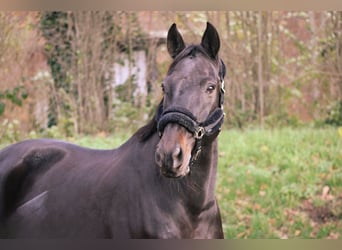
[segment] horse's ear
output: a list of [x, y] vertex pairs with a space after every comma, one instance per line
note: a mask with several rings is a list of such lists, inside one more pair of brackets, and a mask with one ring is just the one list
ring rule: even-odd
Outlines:
[[167, 39], [167, 48], [169, 53], [173, 59], [185, 48], [185, 44], [182, 37], [177, 28], [175, 22], [170, 28], [168, 32]]
[[220, 39], [217, 31], [213, 25], [211, 23], [207, 22], [207, 26], [202, 38], [201, 44], [208, 54], [212, 59], [217, 59], [218, 52], [220, 47]]

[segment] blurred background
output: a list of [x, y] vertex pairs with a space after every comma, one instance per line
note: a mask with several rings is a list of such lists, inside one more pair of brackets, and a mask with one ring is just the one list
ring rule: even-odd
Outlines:
[[219, 140], [218, 176], [216, 193], [221, 209], [225, 238], [327, 238], [334, 239], [342, 237], [342, 11], [303, 12], [271, 11], [214, 11], [194, 12], [141, 11], [137, 12], [107, 11], [43, 12], [0, 12], [0, 148], [23, 139], [46, 137], [62, 139], [87, 147], [100, 148], [113, 148], [123, 143], [137, 129], [151, 119], [162, 96], [161, 85], [171, 60], [166, 48], [166, 34], [172, 23], [176, 23], [187, 44], [199, 43], [208, 21], [217, 28], [221, 39], [220, 56], [227, 66], [225, 104], [226, 119]]
[[208, 20], [215, 25], [221, 37], [220, 56], [227, 65], [225, 110], [228, 115], [224, 126], [242, 128], [254, 126], [268, 127], [313, 125], [318, 126], [327, 125], [342, 125], [342, 11], [313, 12], [259, 11], [191, 12], [143, 11], [136, 12], [78, 11], [72, 12], [0, 12], [0, 137], [25, 137], [31, 132], [41, 133], [53, 129], [66, 136], [104, 132], [113, 132], [118, 129], [135, 130], [150, 118], [161, 97], [160, 84], [171, 61], [166, 49], [166, 33], [171, 24], [175, 22], [188, 43], [198, 43]]

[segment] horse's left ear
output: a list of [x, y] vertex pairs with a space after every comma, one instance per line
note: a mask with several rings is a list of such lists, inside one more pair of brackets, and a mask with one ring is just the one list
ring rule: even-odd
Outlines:
[[201, 44], [208, 54], [212, 59], [217, 59], [218, 52], [220, 47], [220, 39], [217, 31], [213, 25], [211, 23], [207, 22], [207, 26], [202, 38]]

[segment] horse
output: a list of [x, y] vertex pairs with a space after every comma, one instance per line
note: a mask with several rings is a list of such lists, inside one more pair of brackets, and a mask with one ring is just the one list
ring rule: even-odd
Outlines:
[[220, 212], [215, 195], [218, 155], [217, 141], [224, 119], [223, 105], [225, 65], [219, 57], [220, 40], [217, 30], [208, 21], [200, 44], [186, 45], [176, 25], [172, 24], [167, 33], [167, 49], [172, 61], [162, 84], [163, 95], [152, 119], [144, 126], [139, 129], [125, 142], [119, 147], [109, 150], [92, 149], [53, 139], [37, 139], [25, 140], [8, 146], [0, 151], [0, 238], [112, 238], [117, 239], [148, 238], [160, 239], [179, 238], [210, 239], [224, 237]]

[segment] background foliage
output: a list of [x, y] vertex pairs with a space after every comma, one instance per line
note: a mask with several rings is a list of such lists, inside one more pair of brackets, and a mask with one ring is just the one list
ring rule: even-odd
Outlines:
[[[220, 55], [225, 62], [228, 70], [226, 80], [227, 96], [225, 106], [227, 115], [226, 126], [243, 128], [257, 125], [266, 127], [289, 126], [301, 126], [308, 123], [319, 125], [329, 124], [336, 126], [341, 126], [342, 60], [342, 11], [305, 12], [261, 11], [195, 12], [150, 12], [73, 11], [67, 12], [0, 12], [0, 31], [3, 38], [0, 42], [0, 62], [3, 66], [0, 72], [0, 119], [17, 120], [23, 137], [31, 131], [43, 131], [55, 126], [64, 134], [68, 136], [79, 133], [89, 134], [99, 131], [111, 132], [126, 127], [127, 121], [131, 121], [128, 126], [132, 131], [143, 124], [153, 112], [160, 99], [160, 84], [170, 62], [165, 45], [166, 32], [172, 22], [176, 22], [183, 35], [188, 43], [198, 42], [208, 20], [214, 24], [220, 33], [221, 41]], [[135, 64], [133, 53], [138, 49], [145, 51], [147, 68], [146, 77], [147, 84], [145, 93], [142, 97], [134, 94], [137, 87], [136, 77], [132, 70]], [[131, 76], [124, 85], [116, 86], [113, 82], [114, 76], [121, 73], [114, 70], [113, 63], [122, 64], [122, 53], [128, 57]]]

